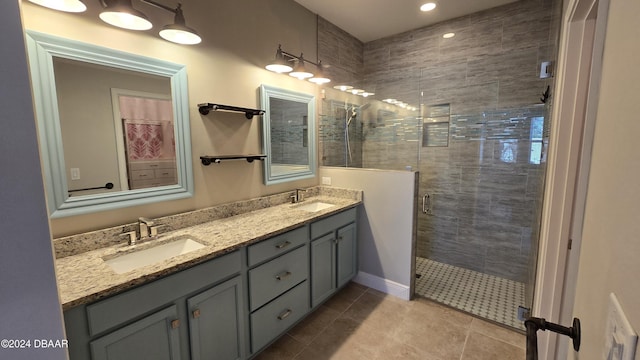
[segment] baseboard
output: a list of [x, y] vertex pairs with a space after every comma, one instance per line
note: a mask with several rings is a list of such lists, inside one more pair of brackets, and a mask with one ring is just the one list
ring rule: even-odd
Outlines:
[[359, 284], [369, 287], [387, 294], [395, 296], [405, 300], [410, 300], [410, 287], [387, 279], [381, 278], [377, 276], [362, 272], [359, 272], [353, 280], [353, 281]]

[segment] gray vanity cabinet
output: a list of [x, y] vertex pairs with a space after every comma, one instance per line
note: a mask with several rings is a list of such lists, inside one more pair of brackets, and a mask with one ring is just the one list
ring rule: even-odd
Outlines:
[[91, 353], [91, 359], [97, 360], [181, 360], [180, 348], [180, 337], [178, 331], [177, 306], [171, 306], [97, 339], [90, 343]]
[[357, 271], [356, 208], [352, 208], [218, 257], [214, 259], [95, 302], [65, 310], [64, 315], [71, 360], [202, 360], [206, 359], [227, 360], [242, 360], [252, 357], [273, 342], [354, 277]]
[[341, 287], [354, 278], [357, 273], [357, 245], [356, 224], [352, 223], [337, 230], [337, 240], [336, 245], [337, 249], [336, 256], [337, 278], [337, 288]]
[[335, 261], [336, 257], [336, 237], [334, 233], [330, 233], [319, 238], [315, 239], [311, 242], [311, 274], [312, 282], [311, 291], [312, 307], [316, 306], [329, 297], [334, 292], [337, 287], [336, 282], [336, 265]]
[[357, 258], [356, 209], [353, 208], [311, 224], [311, 306], [315, 308], [356, 275], [357, 271]]
[[248, 247], [250, 268], [248, 271], [249, 297], [251, 349], [253, 355], [276, 339], [299, 320], [308, 314], [310, 308], [309, 303], [309, 226], [304, 226]]
[[243, 303], [244, 305], [241, 276], [239, 276], [186, 300], [189, 314], [191, 360], [217, 359], [222, 360], [238, 360], [243, 358], [244, 344], [242, 340], [244, 331]]
[[216, 359], [232, 360], [245, 358], [245, 318], [241, 271], [244, 249], [228, 254], [102, 300], [66, 310], [64, 316], [71, 360], [124, 360], [192, 359], [211, 358], [211, 354], [216, 353]]

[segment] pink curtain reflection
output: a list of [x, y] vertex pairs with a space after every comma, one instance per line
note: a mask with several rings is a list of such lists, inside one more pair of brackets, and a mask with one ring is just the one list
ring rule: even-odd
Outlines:
[[171, 100], [162, 100], [128, 96], [119, 96], [120, 112], [123, 122], [127, 155], [129, 161], [152, 160], [164, 160], [175, 159], [175, 143], [173, 129], [172, 107]]

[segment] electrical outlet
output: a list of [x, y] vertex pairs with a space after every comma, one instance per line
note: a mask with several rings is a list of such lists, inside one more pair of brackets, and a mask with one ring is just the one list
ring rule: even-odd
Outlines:
[[611, 360], [634, 360], [636, 345], [638, 340], [638, 336], [627, 319], [615, 295], [611, 292], [610, 297], [605, 336], [604, 359]]
[[70, 168], [71, 178], [71, 180], [79, 180], [80, 178], [80, 172], [79, 168]]
[[325, 185], [331, 185], [331, 177], [322, 177], [322, 184]]

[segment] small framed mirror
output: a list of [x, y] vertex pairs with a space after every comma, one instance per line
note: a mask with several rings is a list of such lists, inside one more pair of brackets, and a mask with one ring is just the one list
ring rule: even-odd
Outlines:
[[27, 43], [39, 137], [50, 216], [55, 218], [189, 197], [193, 195], [193, 184], [186, 66], [27, 30]]
[[315, 106], [315, 97], [312, 95], [274, 87], [262, 84], [260, 88], [261, 106], [265, 111], [263, 118], [263, 142], [264, 152], [267, 156], [264, 164], [265, 184], [267, 185], [308, 178], [316, 177], [316, 165]]

